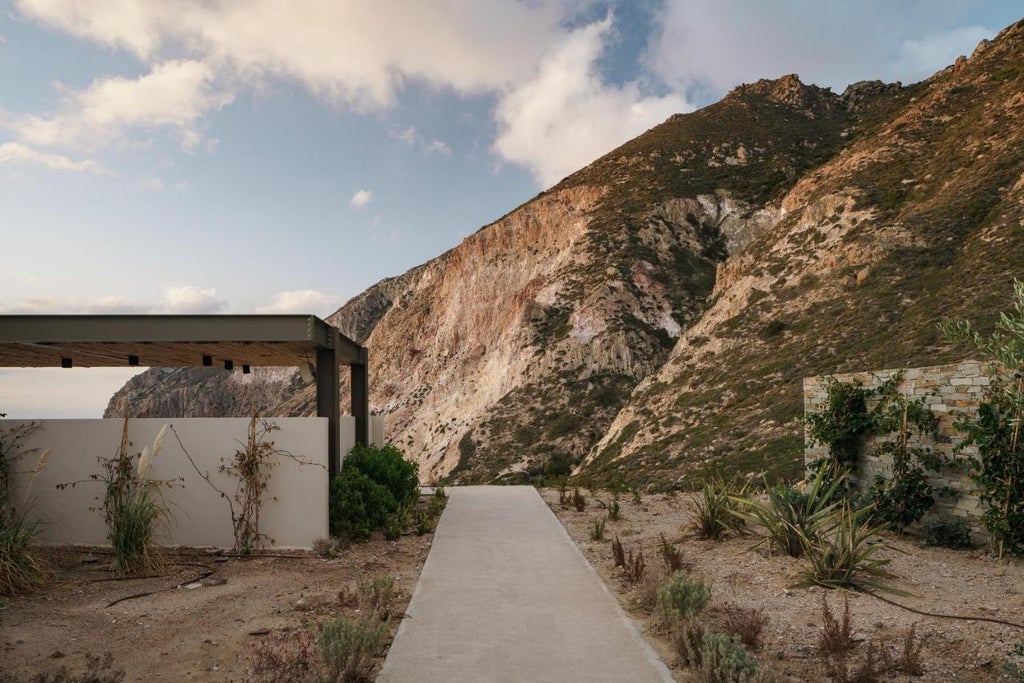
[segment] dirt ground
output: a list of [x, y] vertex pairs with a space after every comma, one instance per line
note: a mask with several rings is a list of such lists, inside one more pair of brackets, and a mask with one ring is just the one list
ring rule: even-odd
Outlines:
[[[113, 654], [115, 667], [127, 671], [126, 681], [243, 681], [254, 646], [269, 634], [288, 632], [341, 612], [341, 591], [354, 592], [360, 578], [392, 576], [401, 594], [392, 609], [391, 639], [396, 631], [429, 550], [433, 534], [404, 536], [393, 542], [377, 539], [342, 550], [337, 559], [322, 559], [310, 553], [281, 552], [295, 557], [223, 558], [210, 552], [184, 551], [169, 555], [171, 573], [158, 578], [113, 580], [109, 556], [98, 549], [60, 547], [48, 551], [57, 576], [49, 588], [37, 594], [11, 597], [0, 626], [0, 659], [4, 670], [24, 678], [65, 666], [72, 672], [85, 670], [86, 655]], [[212, 571], [196, 588], [177, 587]], [[150, 591], [158, 592], [112, 604], [115, 600]]]
[[[559, 491], [548, 488], [541, 493], [589, 560], [680, 681], [690, 680], [690, 672], [679, 666], [668, 635], [651, 614], [638, 606], [640, 589], [628, 584], [612, 560], [611, 539], [619, 536], [626, 550], [643, 548], [648, 570], [666, 572], [659, 550], [661, 533], [678, 545], [693, 571], [712, 582], [712, 598], [704, 617], [712, 628], [725, 603], [760, 609], [768, 618], [757, 659], [781, 680], [828, 681], [823, 656], [818, 647], [823, 622], [821, 600], [826, 593], [833, 612], [841, 618], [844, 594], [848, 597], [855, 642], [853, 658], [863, 658], [871, 641], [895, 655], [912, 624], [923, 641], [922, 659], [925, 673], [919, 677], [888, 672], [882, 680], [907, 681], [1018, 681], [1005, 668], [1007, 661], [1024, 669], [1024, 629], [980, 621], [967, 621], [924, 616], [886, 603], [865, 593], [790, 588], [802, 561], [775, 553], [770, 558], [761, 550], [751, 550], [758, 537], [740, 534], [719, 542], [699, 540], [688, 530], [690, 495], [643, 495], [638, 506], [630, 494], [618, 496], [622, 520], [607, 522], [603, 541], [591, 540], [596, 520], [607, 518], [606, 506], [614, 499], [611, 493], [581, 491], [588, 499], [584, 512], [559, 506]], [[886, 536], [881, 556], [891, 559], [889, 583], [913, 596], [889, 596], [892, 600], [925, 612], [994, 618], [1024, 624], [1024, 562], [1018, 559], [999, 561], [983, 551], [958, 551], [924, 547], [919, 538]]]

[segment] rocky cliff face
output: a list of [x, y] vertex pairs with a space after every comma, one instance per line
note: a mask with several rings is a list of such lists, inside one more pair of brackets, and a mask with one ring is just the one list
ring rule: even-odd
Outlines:
[[[692, 479], [709, 466], [744, 472], [765, 470], [783, 477], [800, 472], [802, 377], [822, 373], [935, 364], [965, 358], [971, 350], [945, 345], [934, 324], [947, 317], [969, 317], [989, 325], [1010, 296], [1012, 277], [1024, 277], [1024, 131], [1018, 124], [1024, 111], [1024, 26], [1018, 24], [965, 60], [898, 94], [864, 83], [842, 98], [863, 109], [865, 91], [876, 114], [863, 117], [866, 130], [824, 164], [800, 178], [779, 203], [784, 216], [723, 264], [706, 312], [682, 337], [663, 366], [639, 385], [600, 443], [588, 455], [583, 471], [598, 478], [664, 485]], [[891, 99], [879, 108], [878, 93]]]
[[[328, 319], [371, 349], [371, 404], [388, 418], [388, 437], [419, 462], [425, 479], [473, 482], [516, 479], [542, 471], [552, 455], [567, 456], [585, 476], [659, 485], [671, 483], [713, 461], [728, 468], [793, 473], [799, 468], [799, 383], [804, 374], [936, 362], [965, 353], [940, 344], [933, 322], [956, 313], [982, 319], [1007, 294], [1011, 275], [1021, 271], [1021, 119], [1024, 83], [1020, 27], [1014, 27], [972, 57], [911, 88], [865, 81], [839, 95], [802, 83], [794, 76], [742, 86], [714, 106], [669, 120], [603, 157], [421, 267], [371, 287]], [[300, 414], [312, 412], [313, 392], [288, 371], [268, 372], [245, 385], [236, 376], [189, 371], [146, 372], [114, 397], [108, 412], [119, 414], [128, 396], [139, 414], [205, 414], [206, 410]]]

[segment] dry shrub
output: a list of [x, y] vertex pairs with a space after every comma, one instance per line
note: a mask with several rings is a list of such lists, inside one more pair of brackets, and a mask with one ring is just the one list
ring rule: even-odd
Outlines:
[[[86, 653], [86, 669], [82, 671], [71, 671], [64, 665], [54, 671], [37, 673], [30, 679], [31, 683], [120, 683], [126, 678], [126, 672], [122, 669], [114, 668], [114, 657], [109, 652], [102, 656]], [[0, 683], [13, 683], [19, 680], [8, 672], [0, 672]]]
[[705, 633], [705, 629], [702, 623], [696, 619], [684, 619], [676, 623], [673, 632], [672, 643], [679, 660], [679, 665], [699, 668], [701, 664], [701, 651]]
[[922, 655], [923, 641], [917, 638], [915, 623], [908, 630], [904, 638], [901, 649], [900, 655], [895, 664], [898, 669], [910, 675], [919, 676], [924, 674], [924, 668]]
[[624, 567], [625, 571], [624, 575], [629, 583], [634, 584], [638, 583], [643, 577], [646, 569], [644, 556], [642, 548], [639, 548], [634, 556], [633, 549], [630, 549]]
[[837, 620], [828, 603], [826, 596], [822, 593], [821, 605], [823, 624], [823, 631], [818, 645], [823, 652], [833, 657], [840, 657], [845, 658], [853, 648], [855, 644], [852, 635], [848, 598], [844, 595], [844, 608], [842, 620]]
[[248, 661], [247, 680], [257, 683], [289, 683], [293, 681], [315, 680], [320, 666], [314, 635], [306, 629], [300, 629], [295, 632], [281, 631], [270, 634], [255, 643]]
[[583, 512], [586, 507], [586, 498], [580, 493], [579, 488], [575, 488], [572, 498], [572, 504], [577, 512]]
[[659, 585], [662, 579], [654, 572], [648, 572], [640, 582], [637, 594], [637, 602], [639, 607], [647, 612], [651, 612], [658, 606], [658, 595]]
[[398, 593], [394, 578], [389, 576], [378, 576], [360, 580], [358, 584], [359, 603], [361, 607], [371, 612], [379, 614], [385, 617], [390, 614], [391, 606], [396, 598]]
[[769, 620], [766, 614], [760, 609], [742, 607], [733, 603], [727, 603], [721, 608], [722, 620], [722, 627], [727, 634], [736, 636], [748, 648], [754, 650], [760, 649], [761, 643], [761, 635], [763, 628], [767, 625]]
[[626, 559], [623, 546], [618, 536], [616, 536], [611, 543], [611, 548], [615, 567], [626, 567]]

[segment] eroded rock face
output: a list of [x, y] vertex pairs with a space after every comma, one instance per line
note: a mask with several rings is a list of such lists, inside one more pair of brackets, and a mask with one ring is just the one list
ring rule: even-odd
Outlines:
[[[655, 485], [677, 483], [712, 462], [727, 468], [794, 474], [800, 463], [800, 379], [809, 374], [909, 364], [933, 364], [966, 352], [941, 344], [933, 323], [952, 314], [989, 319], [1024, 261], [1022, 131], [1024, 77], [1018, 79], [1022, 30], [1015, 26], [958, 66], [911, 87], [873, 82], [856, 83], [840, 96], [789, 77], [742, 86], [714, 106], [670, 119], [593, 163], [426, 264], [369, 288], [328, 319], [371, 348], [371, 404], [387, 417], [388, 437], [420, 463], [423, 479], [474, 482], [509, 480], [540, 471], [552, 455], [566, 455], [581, 473], [600, 479]], [[289, 372], [238, 379], [176, 372], [143, 374], [116, 396], [109, 409], [116, 415], [130, 393], [143, 412], [250, 411], [253, 404], [274, 414], [311, 414], [315, 396]]]

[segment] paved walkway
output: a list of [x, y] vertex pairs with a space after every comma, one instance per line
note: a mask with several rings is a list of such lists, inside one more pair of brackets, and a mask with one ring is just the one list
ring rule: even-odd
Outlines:
[[451, 496], [435, 535], [431, 549], [403, 620], [377, 682], [402, 683], [530, 681], [642, 683], [673, 680], [668, 670], [649, 647], [533, 487], [478, 487], [448, 488]]

